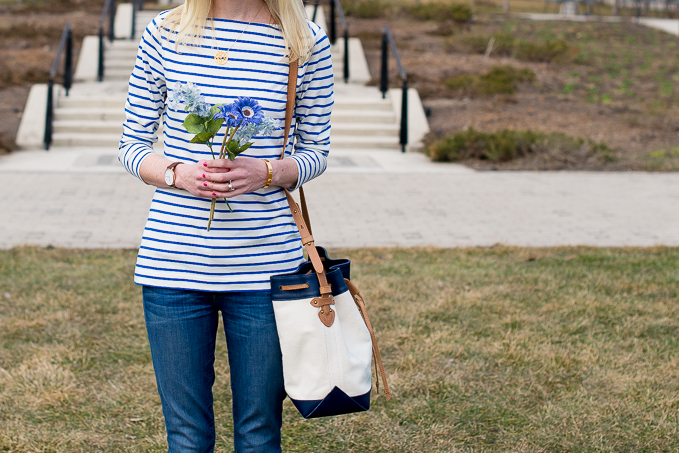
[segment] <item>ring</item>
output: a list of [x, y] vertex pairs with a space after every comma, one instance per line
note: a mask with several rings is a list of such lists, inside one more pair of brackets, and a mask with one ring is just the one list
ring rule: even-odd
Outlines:
[[232, 184], [232, 183], [231, 179], [228, 184], [228, 189], [229, 191], [233, 191], [235, 190]]

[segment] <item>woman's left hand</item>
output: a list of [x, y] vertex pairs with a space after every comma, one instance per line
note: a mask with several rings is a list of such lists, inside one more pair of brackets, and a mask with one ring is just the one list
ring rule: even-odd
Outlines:
[[[235, 196], [256, 191], [264, 187], [268, 179], [268, 168], [266, 164], [262, 159], [241, 156], [232, 161], [228, 159], [222, 159], [208, 160], [204, 163], [205, 171], [204, 175], [206, 188], [212, 190], [215, 198], [231, 198]], [[234, 190], [230, 190], [230, 183]]]

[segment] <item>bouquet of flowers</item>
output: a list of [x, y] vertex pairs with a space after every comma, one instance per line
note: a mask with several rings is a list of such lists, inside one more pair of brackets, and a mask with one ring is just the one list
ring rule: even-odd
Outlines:
[[[190, 112], [182, 125], [189, 132], [195, 134], [190, 143], [203, 143], [207, 145], [211, 152], [213, 159], [228, 159], [233, 160], [252, 145], [251, 139], [257, 135], [270, 136], [279, 126], [278, 121], [264, 115], [263, 110], [256, 100], [246, 97], [240, 97], [228, 105], [217, 104], [213, 105], [206, 103], [204, 97], [194, 83], [177, 83], [167, 104], [174, 109], [184, 103], [184, 111]], [[226, 129], [219, 153], [216, 155], [213, 148], [215, 137], [224, 124]], [[207, 228], [209, 232], [214, 215], [216, 200], [213, 198]], [[228, 208], [232, 212], [229, 202], [224, 199]]]

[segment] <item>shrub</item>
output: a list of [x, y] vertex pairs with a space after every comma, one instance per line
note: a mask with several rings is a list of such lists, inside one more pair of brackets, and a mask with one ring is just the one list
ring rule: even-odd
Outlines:
[[351, 16], [365, 18], [378, 18], [384, 16], [386, 13], [389, 5], [381, 0], [352, 0], [342, 2], [342, 7], [346, 15]]
[[435, 161], [444, 162], [453, 162], [471, 159], [485, 160], [497, 163], [510, 161], [522, 157], [534, 154], [545, 154], [563, 156], [575, 156], [582, 159], [588, 159], [593, 157], [606, 162], [614, 160], [614, 152], [606, 144], [571, 136], [561, 133], [548, 133], [537, 131], [522, 131], [506, 130], [490, 133], [485, 133], [471, 128], [465, 131], [446, 136], [437, 140], [431, 141], [424, 151]]
[[467, 74], [459, 75], [446, 80], [445, 85], [452, 90], [460, 92], [471, 96], [480, 95], [509, 94], [514, 94], [519, 83], [524, 82], [534, 81], [535, 75], [530, 69], [524, 68], [517, 68], [508, 65], [504, 66], [495, 66], [488, 72], [480, 76], [475, 76]]
[[492, 55], [503, 56], [509, 56], [513, 54], [515, 45], [515, 39], [511, 34], [505, 33], [500, 33], [488, 36], [480, 35], [470, 35], [472, 34], [463, 35], [458, 38], [451, 38], [444, 44], [448, 47], [453, 49], [458, 48], [469, 52], [481, 54], [485, 53], [491, 38], [495, 38], [492, 51]]
[[428, 153], [433, 160], [443, 162], [452, 162], [469, 159], [489, 160], [495, 162], [505, 162], [530, 153], [535, 142], [538, 134], [530, 131], [523, 132], [508, 130], [492, 133], [486, 133], [470, 128], [468, 130], [445, 137], [431, 144], [427, 148]]
[[449, 5], [447, 10], [450, 17], [454, 22], [459, 23], [467, 23], [471, 21], [473, 14], [471, 7], [467, 4], [463, 3], [453, 3]]
[[435, 20], [442, 21], [451, 20], [458, 23], [466, 23], [470, 21], [473, 15], [472, 9], [468, 4], [460, 3], [418, 3], [411, 6], [407, 9], [411, 16], [419, 20]]
[[542, 62], [563, 61], [569, 56], [574, 56], [577, 52], [577, 48], [572, 48], [566, 41], [560, 40], [550, 40], [540, 43], [525, 41], [521, 41], [516, 44], [515, 51], [515, 57], [520, 60], [536, 62]]

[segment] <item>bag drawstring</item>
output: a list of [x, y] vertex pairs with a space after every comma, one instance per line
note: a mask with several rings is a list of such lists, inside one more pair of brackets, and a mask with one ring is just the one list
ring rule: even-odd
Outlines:
[[376, 387], [377, 392], [379, 393], [379, 378], [381, 377], [385, 393], [387, 400], [391, 400], [391, 393], [387, 382], [386, 375], [383, 365], [380, 352], [372, 326], [369, 319], [366, 307], [365, 302], [357, 287], [349, 279], [344, 279], [357, 306], [365, 323], [371, 337], [374, 361], [375, 365]]

